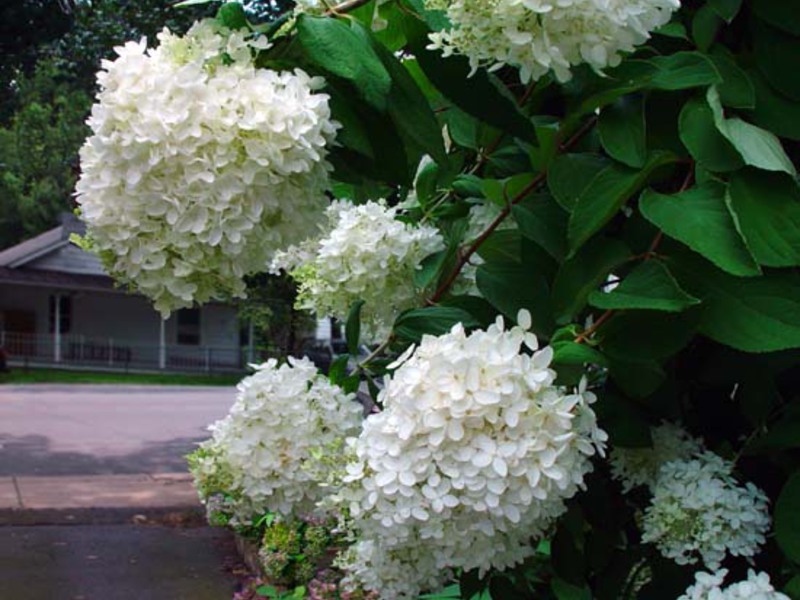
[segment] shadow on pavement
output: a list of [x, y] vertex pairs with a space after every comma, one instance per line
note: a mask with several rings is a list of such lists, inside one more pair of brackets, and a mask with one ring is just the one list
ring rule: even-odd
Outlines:
[[205, 437], [187, 438], [177, 438], [164, 442], [154, 443], [139, 451], [125, 455], [103, 456], [73, 452], [53, 452], [50, 448], [51, 444], [49, 438], [39, 435], [16, 436], [0, 432], [0, 476], [49, 476], [72, 475], [95, 475], [153, 473], [171, 473], [186, 472], [188, 468], [185, 455], [193, 451]]

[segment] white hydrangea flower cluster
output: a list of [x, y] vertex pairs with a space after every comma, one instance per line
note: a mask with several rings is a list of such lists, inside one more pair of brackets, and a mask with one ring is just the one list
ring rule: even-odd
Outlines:
[[672, 461], [662, 466], [653, 489], [652, 503], [644, 512], [642, 542], [655, 544], [662, 555], [680, 564], [695, 564], [699, 558], [708, 569], [717, 569], [726, 555], [753, 557], [764, 543], [770, 523], [767, 494], [749, 482], [741, 487], [732, 475], [734, 464], [707, 450], [690, 459]]
[[667, 422], [651, 429], [652, 447], [646, 448], [625, 448], [613, 447], [609, 456], [612, 478], [620, 480], [625, 494], [638, 486], [646, 486], [652, 490], [655, 485], [661, 466], [671, 461], [688, 459], [703, 450], [703, 445], [701, 440], [692, 436], [678, 425]]
[[426, 8], [446, 11], [452, 28], [431, 34], [432, 48], [443, 50], [444, 55], [462, 54], [468, 57], [473, 71], [483, 65], [496, 68], [506, 64], [519, 67], [522, 82], [539, 79], [550, 71], [562, 82], [571, 79], [571, 67], [585, 62], [597, 70], [615, 66], [621, 62], [620, 53], [632, 51], [650, 37], [650, 32], [669, 21], [672, 13], [680, 7], [680, 0], [425, 0]]
[[278, 254], [272, 264], [272, 271], [286, 270], [299, 285], [297, 306], [320, 314], [346, 320], [351, 303], [360, 299], [366, 301], [361, 313], [365, 339], [377, 340], [387, 334], [398, 313], [417, 304], [420, 298], [413, 281], [414, 271], [425, 257], [444, 248], [444, 239], [436, 228], [422, 224], [414, 226], [396, 219], [399, 209], [388, 207], [381, 201], [357, 205], [338, 199], [327, 210], [329, 224], [326, 231], [317, 239]]
[[713, 573], [699, 572], [695, 574], [696, 582], [686, 590], [686, 592], [676, 600], [790, 600], [788, 596], [775, 590], [771, 584], [769, 575], [763, 572], [755, 573], [752, 569], [748, 571], [747, 579], [730, 585], [726, 588], [722, 588], [723, 582], [728, 572], [726, 568]]
[[279, 365], [274, 358], [256, 367], [256, 373], [239, 382], [237, 399], [227, 416], [209, 427], [214, 436], [201, 446], [212, 459], [206, 467], [200, 461], [196, 466], [195, 478], [201, 481], [207, 479], [204, 468], [210, 469], [209, 476], [215, 477], [218, 461], [224, 464], [231, 496], [240, 499], [237, 518], [244, 522], [254, 515], [269, 511], [288, 517], [312, 514], [318, 502], [331, 491], [321, 484], [316, 463], [331, 448], [340, 447], [348, 436], [357, 434], [362, 421], [362, 408], [352, 394], [346, 394], [321, 374], [309, 359], [288, 358], [289, 362]]
[[506, 331], [502, 318], [486, 330], [466, 334], [460, 323], [440, 337], [424, 336], [418, 348], [411, 347], [393, 366], [397, 368], [378, 397], [385, 410], [366, 419], [360, 437], [352, 442], [357, 459], [350, 464], [340, 500], [349, 511], [357, 542], [345, 560], [352, 581], [368, 589], [380, 590], [382, 599], [416, 598], [420, 590], [441, 587], [453, 569], [506, 569], [532, 554], [531, 539], [540, 536], [565, 510], [565, 500], [577, 493], [591, 467], [590, 456], [603, 452], [606, 435], [598, 426], [590, 405], [596, 397], [582, 388], [572, 394], [554, 385], [556, 373], [548, 367], [554, 354], [550, 346], [539, 350], [536, 337], [528, 331], [531, 314], [521, 310], [519, 324]]
[[330, 168], [325, 158], [338, 126], [331, 118], [327, 94], [317, 93], [324, 81], [298, 70], [282, 73], [254, 67], [252, 49], [266, 47], [264, 39], [249, 40], [244, 33], [221, 29], [210, 20], [195, 24], [183, 38], [162, 31], [158, 48], [147, 50], [146, 40], [116, 48], [118, 59], [104, 62], [98, 80], [101, 90], [88, 122], [93, 132], [81, 150], [81, 176], [77, 186], [77, 200], [88, 229], [87, 247], [99, 253], [111, 275], [155, 300], [156, 308], [167, 316], [171, 310], [229, 295], [244, 295], [243, 275], [265, 270], [275, 251], [305, 238], [326, 204], [324, 193]]

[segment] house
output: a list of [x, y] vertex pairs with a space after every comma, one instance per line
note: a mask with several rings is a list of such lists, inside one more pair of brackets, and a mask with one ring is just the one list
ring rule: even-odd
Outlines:
[[65, 215], [60, 226], [0, 252], [0, 345], [8, 355], [9, 364], [72, 366], [113, 369], [180, 370], [222, 371], [244, 369], [247, 362], [253, 362], [252, 328], [242, 327], [233, 306], [217, 303], [176, 311], [164, 322], [146, 298], [116, 287], [95, 256], [70, 243], [70, 234], [83, 232], [83, 224], [71, 215]]

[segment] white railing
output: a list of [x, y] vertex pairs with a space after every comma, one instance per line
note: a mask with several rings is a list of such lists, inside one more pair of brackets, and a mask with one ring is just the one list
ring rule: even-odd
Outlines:
[[5, 351], [9, 365], [28, 366], [73, 366], [101, 368], [108, 370], [147, 370], [213, 372], [244, 371], [248, 362], [259, 362], [277, 354], [276, 349], [261, 347], [237, 347], [141, 344], [111, 337], [101, 338], [75, 334], [47, 335], [20, 333], [0, 331], [0, 347]]

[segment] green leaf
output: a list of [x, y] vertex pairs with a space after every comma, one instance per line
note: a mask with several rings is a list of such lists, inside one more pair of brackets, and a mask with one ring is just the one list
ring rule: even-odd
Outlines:
[[616, 164], [612, 164], [596, 175], [578, 199], [570, 217], [568, 227], [569, 256], [574, 256], [583, 244], [613, 218], [630, 197], [640, 190], [655, 169], [676, 160], [672, 154], [661, 152], [654, 152], [642, 170], [635, 170]]
[[742, 0], [709, 0], [708, 5], [724, 20], [729, 23], [734, 19], [740, 10], [742, 2]]
[[460, 587], [457, 583], [444, 588], [441, 592], [430, 594], [426, 594], [419, 596], [419, 600], [461, 600], [461, 594]]
[[560, 261], [564, 258], [566, 251], [566, 232], [568, 215], [549, 194], [537, 194], [513, 206], [512, 213], [522, 235], [538, 244], [555, 259]]
[[800, 68], [800, 38], [769, 25], [758, 19], [753, 19], [754, 56], [759, 69], [774, 88], [796, 101], [800, 101], [800, 79], [796, 76]]
[[611, 377], [623, 392], [631, 398], [645, 398], [657, 390], [666, 380], [666, 374], [660, 364], [654, 360], [634, 360], [614, 359], [611, 363], [609, 371]]
[[758, 0], [752, 3], [752, 7], [756, 15], [769, 24], [800, 37], [800, 3], [796, 0]]
[[800, 597], [800, 575], [796, 575], [790, 579], [783, 588], [783, 592], [789, 596], [793, 600], [798, 600]]
[[775, 267], [800, 266], [800, 190], [794, 179], [782, 174], [765, 172], [752, 169], [745, 169], [734, 174], [731, 179], [727, 198], [733, 213], [737, 216], [741, 231], [753, 255], [760, 264]]
[[800, 472], [795, 472], [784, 485], [775, 506], [775, 532], [777, 542], [784, 554], [795, 563], [800, 563]]
[[345, 147], [363, 155], [371, 159], [375, 158], [374, 149], [368, 131], [348, 98], [331, 85], [327, 90], [330, 97], [330, 105], [332, 116], [343, 126], [337, 133], [337, 142]]
[[392, 86], [392, 80], [390, 75], [368, 41], [362, 37], [343, 21], [324, 17], [313, 17], [302, 13], [297, 20], [297, 38], [307, 55], [309, 60], [326, 71], [351, 82], [360, 95], [371, 105], [380, 111], [387, 109], [388, 96]]
[[637, 310], [617, 314], [600, 329], [601, 349], [614, 362], [623, 361], [660, 361], [675, 355], [693, 339], [700, 323], [703, 311], [700, 309], [688, 310], [678, 314], [670, 314], [658, 311]]
[[671, 264], [672, 270], [685, 289], [702, 300], [703, 306], [700, 332], [716, 341], [746, 352], [771, 352], [800, 347], [800, 274], [790, 272], [772, 273], [761, 277], [744, 279], [727, 274], [694, 254], [687, 253]]
[[644, 412], [638, 405], [616, 393], [605, 390], [599, 397], [598, 401], [593, 407], [597, 415], [598, 421], [602, 423], [603, 428], [609, 435], [609, 441], [614, 447], [633, 448], [645, 448], [652, 447], [652, 442], [650, 426]]
[[524, 308], [530, 311], [533, 323], [532, 330], [538, 335], [548, 337], [554, 328], [548, 288], [544, 277], [521, 264], [505, 263], [487, 263], [478, 267], [476, 280], [478, 288], [487, 301], [510, 319], [514, 323], [519, 310]]
[[702, 98], [695, 98], [690, 100], [684, 105], [679, 118], [679, 131], [680, 139], [689, 151], [692, 157], [704, 168], [716, 172], [726, 172], [736, 170], [744, 164], [740, 155], [727, 139], [720, 133], [715, 124], [712, 110]]
[[484, 69], [480, 69], [470, 76], [471, 68], [467, 59], [461, 56], [442, 57], [440, 52], [427, 49], [429, 42], [427, 28], [413, 16], [407, 16], [404, 22], [404, 29], [409, 42], [409, 46], [423, 72], [442, 94], [462, 110], [480, 120], [504, 131], [513, 132], [514, 136], [532, 142], [536, 140], [535, 129], [532, 122], [520, 111], [512, 97], [499, 87]]
[[697, 52], [678, 52], [673, 54], [650, 58], [648, 62], [656, 66], [657, 70], [650, 80], [648, 87], [665, 90], [676, 90], [707, 86], [721, 82], [721, 78], [713, 64], [706, 56]]
[[559, 121], [553, 117], [543, 116], [533, 118], [538, 144], [532, 148], [529, 153], [531, 164], [536, 171], [540, 172], [548, 169], [558, 150], [559, 132]]
[[419, 341], [424, 334], [441, 335], [449, 332], [455, 324], [461, 323], [466, 328], [475, 328], [480, 326], [479, 322], [469, 313], [462, 309], [442, 306], [433, 306], [417, 309], [413, 309], [405, 312], [398, 317], [394, 325], [394, 331], [397, 336], [412, 341]]
[[680, 241], [701, 254], [723, 269], [735, 275], [744, 276], [751, 276], [759, 274], [760, 270], [747, 248], [725, 203], [725, 188], [720, 184], [709, 182], [674, 195], [664, 195], [648, 190], [642, 194], [639, 205], [642, 214], [667, 235]]
[[786, 409], [777, 422], [770, 424], [767, 432], [757, 438], [750, 444], [745, 447], [745, 454], [750, 455], [774, 451], [780, 451], [800, 447], [800, 412], [795, 405], [788, 405]]
[[183, 0], [175, 4], [174, 3], [174, 7], [179, 8], [183, 7], [199, 5], [206, 4], [213, 2], [218, 2], [221, 0]]
[[782, 137], [800, 142], [800, 103], [787, 98], [775, 90], [759, 72], [752, 70], [748, 72], [755, 88], [756, 98], [755, 110], [750, 114], [755, 123], [774, 132], [779, 132]]
[[642, 309], [661, 310], [669, 312], [680, 312], [700, 302], [697, 298], [693, 297], [682, 290], [669, 271], [663, 264], [655, 260], [649, 260], [636, 267], [616, 288], [609, 292], [594, 291], [589, 297], [589, 303], [597, 308], [618, 310], [633, 309]]
[[345, 326], [345, 335], [347, 343], [348, 351], [352, 356], [357, 356], [361, 329], [361, 310], [365, 302], [364, 300], [357, 300], [351, 305]]
[[717, 35], [723, 24], [723, 20], [711, 6], [707, 4], [699, 9], [695, 14], [692, 20], [692, 36], [698, 48], [703, 51], [707, 51], [714, 42]]
[[220, 6], [216, 16], [217, 20], [226, 27], [234, 30], [248, 28], [248, 24], [246, 14], [242, 5], [237, 2], [228, 2]]
[[600, 351], [585, 344], [579, 344], [573, 341], [565, 341], [551, 342], [554, 353], [553, 364], [576, 365], [596, 364], [597, 365], [606, 366], [608, 362], [605, 356]]
[[688, 40], [687, 32], [685, 27], [682, 23], [673, 21], [662, 26], [656, 29], [653, 33], [664, 36], [684, 40]]
[[707, 94], [707, 99], [712, 111], [717, 128], [741, 155], [745, 163], [765, 170], [785, 172], [796, 176], [796, 171], [791, 161], [786, 154], [778, 138], [770, 132], [736, 118], [725, 119], [718, 92], [716, 88], [710, 87]]
[[584, 307], [590, 293], [605, 281], [610, 271], [630, 258], [630, 249], [618, 240], [598, 238], [587, 243], [578, 254], [566, 261], [558, 271], [553, 284], [552, 299], [554, 313], [559, 324], [570, 322]]
[[717, 86], [722, 105], [738, 108], [753, 108], [756, 104], [754, 85], [747, 73], [738, 66], [730, 52], [722, 47], [717, 47], [711, 55], [712, 61], [724, 80]]
[[598, 122], [598, 130], [603, 147], [611, 157], [633, 168], [640, 168], [644, 166], [647, 156], [646, 147], [644, 97], [628, 95], [621, 98], [614, 103], [607, 106], [601, 111]]
[[373, 48], [391, 77], [392, 81], [388, 102], [388, 112], [401, 135], [418, 146], [422, 153], [428, 154], [439, 163], [447, 163], [447, 158], [440, 126], [427, 100], [408, 70], [398, 61], [396, 57], [379, 42], [363, 27], [359, 26], [371, 42]]
[[547, 179], [548, 186], [553, 196], [564, 209], [571, 212], [581, 195], [598, 173], [610, 164], [609, 160], [599, 154], [590, 154], [574, 153], [557, 156], [553, 161], [548, 172]]
[[551, 588], [557, 600], [591, 600], [592, 596], [591, 591], [587, 585], [577, 586], [567, 582], [558, 577], [554, 577], [551, 582]]

